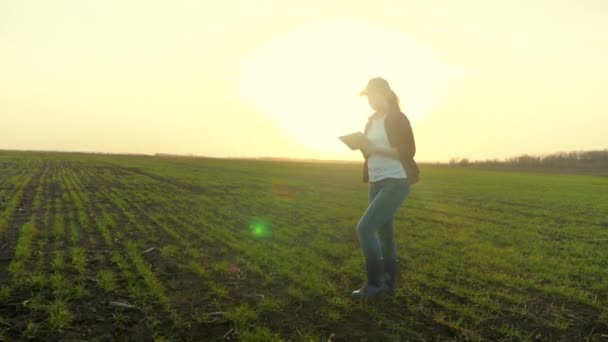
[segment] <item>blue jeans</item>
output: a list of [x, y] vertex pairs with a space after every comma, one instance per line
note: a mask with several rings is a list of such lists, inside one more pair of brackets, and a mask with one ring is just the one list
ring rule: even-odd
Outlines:
[[358, 235], [365, 258], [375, 260], [382, 258], [385, 260], [393, 260], [397, 258], [393, 223], [394, 215], [399, 207], [403, 204], [409, 192], [409, 183], [407, 179], [386, 178], [376, 182], [369, 182], [369, 205], [359, 222], [357, 228]]

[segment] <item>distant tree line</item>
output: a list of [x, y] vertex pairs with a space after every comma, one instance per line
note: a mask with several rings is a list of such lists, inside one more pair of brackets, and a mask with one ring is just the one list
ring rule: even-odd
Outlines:
[[474, 166], [497, 167], [530, 168], [583, 169], [608, 171], [608, 149], [603, 150], [591, 151], [558, 152], [546, 155], [534, 155], [526, 154], [514, 157], [507, 158], [503, 160], [495, 159], [476, 161], [471, 161], [466, 158], [452, 158], [449, 163], [451, 166]]

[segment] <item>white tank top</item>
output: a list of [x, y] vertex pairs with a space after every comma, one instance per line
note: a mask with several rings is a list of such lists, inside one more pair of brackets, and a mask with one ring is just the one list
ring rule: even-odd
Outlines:
[[[372, 154], [368, 159], [368, 173], [370, 182], [375, 182], [387, 178], [407, 178], [406, 173], [400, 161], [381, 154]], [[386, 115], [379, 118], [373, 119], [366, 136], [375, 145], [381, 147], [390, 148], [391, 146], [386, 133], [384, 123]]]

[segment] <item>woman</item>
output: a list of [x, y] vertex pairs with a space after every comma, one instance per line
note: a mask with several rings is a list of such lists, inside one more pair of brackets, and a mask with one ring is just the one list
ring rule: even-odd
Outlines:
[[370, 106], [375, 112], [369, 117], [364, 133], [371, 143], [361, 150], [365, 160], [363, 171], [363, 182], [369, 182], [369, 206], [358, 223], [357, 230], [365, 259], [367, 282], [363, 287], [353, 292], [352, 296], [363, 297], [372, 297], [383, 291], [394, 291], [398, 262], [394, 237], [393, 219], [395, 213], [405, 200], [409, 192], [409, 187], [418, 181], [419, 170], [413, 158], [415, 154], [415, 144], [412, 129], [408, 119], [401, 111], [397, 95], [392, 91], [387, 81], [381, 78], [372, 78], [360, 95], [366, 95]]

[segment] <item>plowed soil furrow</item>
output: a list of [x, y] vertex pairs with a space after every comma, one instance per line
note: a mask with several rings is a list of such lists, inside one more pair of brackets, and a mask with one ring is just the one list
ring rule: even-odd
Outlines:
[[[112, 170], [102, 174], [114, 185], [130, 192], [146, 192], [156, 194], [162, 194], [164, 198], [171, 198], [174, 204], [182, 210], [185, 208], [195, 208], [200, 206], [203, 201], [215, 200], [224, 201], [227, 196], [233, 196], [237, 186], [222, 183], [202, 186], [163, 176], [148, 172], [145, 172], [137, 168], [130, 168], [115, 165], [103, 167], [107, 170]], [[227, 213], [232, 212], [236, 213], [242, 211], [243, 207], [239, 207], [238, 199], [235, 195], [231, 201], [224, 203], [232, 208], [232, 210], [219, 210], [222, 208], [215, 208], [215, 215], [219, 221], [234, 218]], [[120, 175], [120, 178], [125, 180], [121, 182], [116, 178], [113, 180], [107, 177], [107, 173], [114, 175]], [[262, 188], [255, 185], [254, 188]]]
[[72, 170], [73, 183], [79, 191], [86, 192], [86, 196], [81, 197], [82, 210], [86, 213], [83, 227], [87, 227], [81, 232], [83, 236], [80, 240], [85, 241], [84, 246], [91, 258], [104, 262], [105, 266], [109, 266], [112, 264], [109, 260], [110, 251], [114, 244], [122, 245], [122, 241], [110, 241], [110, 245], [105, 241], [100, 232], [99, 224], [104, 215], [104, 210], [98, 200], [97, 190], [88, 193], [93, 187], [90, 183], [96, 182], [95, 178], [84, 172], [85, 165], [74, 165]]
[[[130, 209], [137, 213], [138, 219], [144, 220], [147, 225], [167, 225], [175, 228], [182, 235], [188, 240], [177, 241], [177, 245], [184, 248], [202, 246], [203, 241], [209, 243], [210, 236], [214, 235], [212, 230], [204, 230], [193, 228], [202, 225], [183, 217], [179, 221], [165, 213], [178, 213], [185, 208], [190, 208], [197, 203], [193, 198], [194, 194], [188, 194], [188, 199], [182, 195], [165, 192], [172, 189], [166, 187], [162, 190], [156, 187], [158, 183], [153, 181], [152, 188], [136, 183], [130, 186], [120, 183], [116, 183], [115, 191], [125, 191], [119, 195], [123, 197], [137, 189], [145, 188], [147, 191], [140, 191], [145, 198], [145, 193], [164, 194], [154, 208], [165, 208], [164, 212], [145, 211], [146, 206], [135, 200], [129, 201]], [[192, 292], [193, 296], [187, 296], [191, 301], [178, 301], [185, 296], [176, 297], [176, 306], [187, 312], [194, 312], [203, 310], [207, 307], [210, 294], [208, 287], [203, 285], [205, 279], [184, 270], [177, 272], [166, 267], [162, 263], [155, 268], [162, 279], [166, 279], [179, 293]], [[214, 273], [214, 280], [230, 291], [230, 298], [240, 298], [241, 300], [255, 302], [260, 298], [254, 294], [241, 294], [240, 286], [255, 288], [259, 286], [261, 280], [252, 274], [248, 278], [237, 280], [226, 273], [218, 275]], [[223, 246], [227, 250], [231, 250], [234, 255], [242, 254], [245, 250], [233, 240], [226, 241], [218, 237], [215, 241], [213, 246], [206, 245], [205, 252], [215, 256], [222, 255], [217, 252], [217, 248]], [[227, 261], [221, 260], [205, 259], [203, 268], [217, 261]], [[163, 217], [163, 224], [151, 216]], [[203, 299], [198, 301], [194, 298]]]
[[[133, 200], [126, 202], [129, 210], [136, 214], [137, 220], [142, 220], [144, 224], [150, 227], [154, 227], [165, 235], [161, 240], [166, 241], [175, 240], [187, 245], [196, 245], [200, 246], [203, 243], [210, 247], [217, 248], [223, 246], [227, 249], [229, 246], [226, 240], [231, 241], [231, 238], [224, 239], [222, 236], [218, 236], [217, 231], [211, 228], [214, 220], [210, 219], [203, 223], [191, 220], [188, 216], [182, 214], [185, 208], [194, 208], [200, 205], [195, 199], [179, 196], [168, 191], [166, 187], [162, 190], [155, 186], [160, 185], [152, 180], [145, 180], [154, 183], [147, 186], [139, 184], [130, 185], [125, 181], [124, 183], [114, 180], [112, 190], [119, 198], [126, 198], [136, 192], [135, 188], [146, 188], [146, 191], [140, 190], [141, 196], [144, 197], [149, 193], [158, 194], [163, 194], [152, 201], [153, 205], [151, 210], [147, 203], [141, 203], [141, 201]], [[179, 220], [173, 217], [179, 215]], [[100, 177], [102, 180], [106, 177]]]
[[[34, 295], [38, 305], [48, 305], [56, 297], [55, 292], [57, 288], [52, 287], [52, 276], [57, 273], [53, 260], [58, 249], [51, 243], [52, 231], [49, 222], [53, 222], [51, 218], [54, 214], [53, 204], [51, 192], [53, 177], [53, 166], [47, 163], [46, 171], [40, 176], [36, 194], [36, 202], [33, 209], [35, 213], [33, 217], [36, 228], [36, 233], [32, 240], [32, 254], [25, 267], [29, 278], [26, 284], [20, 286], [13, 294], [13, 306], [17, 309], [13, 329], [16, 335], [27, 328], [27, 322], [35, 322], [39, 324], [46, 324], [48, 317], [48, 313], [40, 308], [36, 309], [21, 304], [32, 300]], [[59, 289], [65, 291], [70, 288], [67, 284]]]
[[[128, 238], [132, 240], [143, 237], [153, 237], [153, 235], [136, 222], [130, 217], [130, 213], [118, 204], [114, 202], [110, 194], [112, 193], [112, 186], [104, 182], [103, 178], [86, 168], [82, 170], [82, 179], [85, 179], [88, 189], [96, 189], [90, 195], [96, 217], [110, 217], [114, 220], [114, 224], [109, 227], [109, 233], [115, 237], [116, 242], [124, 243], [123, 239]], [[123, 202], [130, 202], [132, 199]]]
[[76, 223], [76, 227], [81, 245], [87, 246], [87, 249], [95, 249], [96, 245], [94, 240], [91, 239], [92, 235], [91, 218], [86, 213], [83, 203], [88, 202], [88, 197], [84, 191], [85, 191], [78, 173], [79, 168], [82, 167], [82, 163], [69, 163], [70, 167], [66, 168], [65, 177], [65, 184], [68, 184], [68, 188], [70, 193], [70, 198], [73, 205]]
[[26, 167], [22, 164], [21, 167], [13, 172], [9, 174], [0, 174], [0, 213], [7, 207], [10, 202], [11, 198], [19, 194], [33, 173], [35, 173], [35, 169], [32, 167]]
[[[144, 196], [150, 190], [141, 191], [142, 195], [135, 194], [129, 190], [129, 184], [116, 179], [112, 180], [102, 176], [96, 178], [99, 182], [98, 192], [103, 195], [99, 200], [105, 203], [110, 203], [113, 207], [113, 211], [121, 215], [121, 219], [128, 220], [132, 226], [141, 231], [148, 239], [152, 238], [155, 241], [149, 241], [153, 243], [160, 241], [170, 242], [187, 241], [187, 237], [180, 236], [182, 232], [159, 225], [149, 218], [150, 213], [159, 210], [169, 213], [170, 209], [160, 207], [159, 203], [155, 203], [153, 210], [147, 206], [148, 203], [142, 204], [139, 200], [140, 196]], [[123, 215], [125, 211], [130, 214], [128, 218]], [[96, 174], [94, 169], [89, 171], [92, 175]], [[143, 235], [137, 235], [132, 238], [138, 237], [141, 238]], [[142, 184], [143, 189], [148, 187]], [[120, 204], [115, 203], [120, 199]], [[126, 198], [131, 198], [128, 200], [122, 200]]]
[[[85, 332], [74, 329], [68, 329], [63, 333], [62, 338], [79, 338], [92, 339], [100, 335], [112, 335], [116, 337], [125, 332], [114, 325], [113, 318], [114, 310], [107, 304], [112, 301], [121, 300], [128, 294], [122, 288], [127, 285], [125, 280], [121, 277], [118, 269], [110, 260], [110, 249], [103, 247], [103, 241], [95, 228], [97, 222], [95, 217], [89, 217], [91, 226], [85, 231], [80, 231], [83, 243], [79, 245], [71, 243], [69, 238], [54, 239], [54, 250], [62, 250], [65, 254], [66, 267], [61, 273], [72, 289], [76, 286], [84, 286], [86, 290], [83, 298], [71, 300], [69, 307], [75, 318], [71, 325], [75, 326], [82, 325], [95, 327]], [[111, 293], [100, 287], [98, 281], [98, 274], [100, 270], [113, 272], [115, 281], [122, 286]], [[72, 253], [75, 246], [83, 249], [86, 257], [84, 274], [80, 274], [74, 269], [72, 263]], [[66, 205], [62, 205], [62, 210], [55, 214], [63, 216], [63, 222], [70, 222], [76, 211], [69, 211], [65, 210]], [[95, 205], [95, 200], [86, 195], [86, 201], [82, 202], [90, 211], [98, 215]], [[142, 313], [134, 313], [128, 319], [130, 323], [143, 320]], [[61, 167], [77, 172], [79, 165], [65, 164]], [[61, 189], [66, 192], [68, 183], [61, 183]], [[79, 187], [75, 187], [76, 191], [84, 191]], [[90, 245], [91, 240], [96, 248]], [[79, 176], [77, 181], [83, 181]], [[71, 182], [69, 186], [75, 186]], [[80, 201], [84, 196], [79, 198]]]
[[113, 165], [109, 168], [118, 169], [120, 173], [126, 172], [140, 176], [139, 178], [145, 179], [159, 183], [170, 189], [171, 192], [175, 193], [190, 194], [217, 195], [219, 196], [224, 194], [227, 187], [210, 186], [206, 187], [184, 182], [177, 179], [162, 176], [157, 174], [144, 171], [138, 168], [130, 167], [121, 167]]
[[70, 198], [72, 201], [72, 215], [71, 219], [78, 230], [79, 241], [78, 246], [82, 247], [87, 255], [87, 262], [91, 263], [95, 266], [101, 262], [108, 261], [104, 266], [110, 265], [108, 248], [104, 244], [103, 240], [98, 232], [94, 206], [90, 198], [85, 192], [86, 185], [79, 169], [85, 165], [78, 163], [70, 163], [65, 168], [64, 180], [70, 194]]
[[20, 194], [19, 203], [13, 212], [10, 214], [6, 231], [2, 234], [0, 242], [0, 273], [0, 283], [4, 283], [8, 281], [8, 273], [7, 266], [12, 260], [19, 235], [19, 231], [25, 222], [27, 222], [34, 213], [33, 209], [36, 190], [41, 177], [48, 168], [48, 163], [43, 163], [38, 169], [34, 171], [31, 177]]
[[0, 237], [6, 228], [11, 215], [15, 208], [18, 204], [19, 199], [14, 199], [20, 196], [22, 192], [25, 184], [20, 183], [24, 180], [27, 181], [29, 175], [25, 175], [13, 178], [15, 182], [12, 188], [7, 190], [2, 193], [0, 191]]
[[[84, 188], [88, 189], [89, 201], [84, 205], [94, 218], [105, 217], [112, 217], [114, 221], [110, 232], [114, 238], [109, 242], [101, 237], [99, 224], [104, 224], [94, 219], [93, 223], [98, 229], [95, 239], [102, 248], [97, 248], [97, 253], [103, 252], [106, 256], [99, 260], [104, 264], [95, 266], [110, 270], [115, 274], [119, 289], [114, 297], [108, 294], [102, 295], [109, 300], [125, 299], [132, 303], [138, 303], [142, 299], [133, 297], [134, 276], [138, 283], [144, 280], [135, 276], [138, 272], [124, 253], [125, 249], [131, 238], [150, 236], [149, 232], [143, 231], [136, 232], [132, 231], [135, 226], [120, 208], [104, 196], [105, 191], [98, 178], [87, 172], [85, 167], [78, 169], [81, 173], [79, 178]], [[149, 327], [145, 325], [151, 321], [143, 319], [143, 314], [161, 315], [165, 308], [162, 304], [151, 297], [146, 300], [146, 310], [139, 309], [136, 314], [128, 318], [131, 323], [128, 328], [131, 334], [146, 336], [145, 332]], [[128, 263], [119, 267], [114, 260], [110, 260], [113, 255], [120, 255]], [[141, 338], [149, 339], [150, 335]], [[140, 317], [135, 321], [135, 317]]]
[[65, 262], [65, 269], [69, 271], [69, 267], [71, 258], [70, 253], [72, 248], [76, 246], [69, 237], [70, 214], [73, 204], [69, 201], [69, 197], [63, 195], [67, 194], [67, 187], [62, 177], [64, 164], [60, 162], [56, 162], [51, 177], [51, 181], [49, 185], [49, 189], [48, 198], [53, 202], [52, 213], [52, 219], [49, 223], [48, 228], [48, 235], [50, 238], [50, 242], [55, 253], [59, 252], [63, 254], [63, 258]]
[[[61, 186], [57, 177], [57, 165], [55, 161], [48, 161], [48, 167], [43, 182], [41, 207], [37, 209], [37, 215], [40, 215], [36, 218], [38, 233], [35, 237], [34, 242], [37, 247], [37, 241], [44, 239], [45, 241], [43, 249], [36, 252], [42, 252], [45, 256], [44, 270], [56, 272], [58, 271], [54, 265], [58, 252], [65, 262], [66, 257], [65, 250], [61, 245], [64, 244], [54, 234], [55, 225], [58, 218], [57, 205], [61, 206]], [[50, 294], [46, 297], [49, 301], [53, 298]]]
[[70, 167], [70, 163], [64, 162], [59, 177], [60, 182], [62, 183], [63, 191], [62, 197], [64, 200], [65, 204], [63, 208], [65, 215], [65, 233], [66, 239], [69, 239], [73, 246], [79, 246], [81, 241], [82, 235], [79, 230], [77, 218], [78, 216], [78, 208], [77, 203], [79, 199], [75, 193], [74, 186], [70, 181], [66, 175]]
[[[88, 232], [88, 241], [91, 246], [95, 246], [98, 250], [107, 247], [107, 241], [100, 239], [102, 237], [99, 228], [100, 228], [97, 222], [97, 217], [95, 213], [95, 208], [97, 208], [94, 203], [91, 195], [94, 195], [88, 192], [82, 204], [84, 209], [85, 215], [85, 223], [90, 229]], [[87, 189], [89, 184], [85, 182], [84, 183], [80, 175], [79, 179], [82, 183], [83, 189]]]
[[[82, 169], [85, 165], [81, 163], [71, 163], [63, 166], [66, 170], [64, 186], [72, 191], [71, 199], [77, 198], [78, 205], [74, 204], [73, 216], [78, 217], [78, 210], [82, 210], [86, 213], [83, 222], [77, 222], [79, 226], [80, 246], [84, 251], [86, 257], [85, 272], [81, 276], [73, 270], [63, 273], [71, 285], [85, 286], [86, 292], [84, 300], [71, 301], [70, 309], [75, 316], [74, 325], [83, 325], [93, 327], [85, 331], [69, 330], [64, 333], [64, 337], [69, 337], [91, 339], [102, 336], [118, 338], [124, 334], [138, 336], [137, 331], [145, 330], [144, 321], [144, 313], [138, 310], [130, 312], [119, 325], [115, 324], [116, 314], [121, 314], [121, 310], [109, 306], [110, 301], [131, 301], [127, 290], [129, 283], [122, 275], [121, 271], [111, 260], [111, 251], [115, 249], [119, 250], [125, 247], [120, 242], [115, 246], [108, 246], [100, 234], [97, 218], [104, 213], [99, 207], [91, 187], [90, 180], [83, 176]], [[110, 291], [102, 288], [99, 283], [99, 271], [111, 272], [116, 287]], [[66, 262], [72, 261], [69, 253], [73, 250], [62, 248], [66, 253], [65, 258]], [[59, 248], [59, 244], [55, 242], [55, 248]], [[128, 329], [132, 330], [129, 334]]]
[[[151, 270], [161, 282], [170, 298], [172, 305], [181, 316], [181, 321], [191, 321], [192, 314], [203, 312], [211, 312], [215, 309], [209, 303], [213, 295], [205, 280], [188, 269], [185, 264], [178, 263], [180, 257], [166, 258], [159, 254], [158, 249], [142, 257], [148, 263]], [[185, 249], [193, 243], [197, 239], [194, 235], [190, 239], [176, 238], [170, 234], [163, 234], [163, 228], [149, 218], [149, 214], [137, 200], [131, 198], [125, 209], [135, 214], [137, 221], [130, 223], [134, 226], [143, 225], [150, 227], [156, 227], [157, 230], [149, 233], [159, 235], [161, 237], [150, 240], [144, 237], [149, 235], [138, 235], [138, 240], [143, 242], [147, 246], [159, 248], [167, 244], [177, 245]], [[112, 194], [123, 197], [127, 194], [120, 193], [120, 189], [129, 189], [124, 183], [114, 180], [114, 182], [102, 182], [98, 188], [97, 194], [108, 196], [104, 199], [98, 198], [99, 202], [111, 201]], [[183, 327], [180, 332], [186, 335], [193, 336], [192, 330], [195, 323], [191, 322], [188, 327]], [[176, 224], [174, 227], [183, 233], [183, 228]], [[154, 191], [144, 185], [140, 185], [150, 191]], [[150, 179], [142, 178], [146, 182], [150, 182]], [[100, 181], [106, 177], [97, 177]], [[188, 292], [192, 295], [183, 295]], [[217, 329], [226, 329], [221, 326]], [[180, 260], [184, 263], [188, 260]], [[93, 174], [100, 174], [92, 171]]]
[[[112, 188], [108, 183], [104, 183], [103, 177], [96, 177], [94, 181], [98, 182], [95, 186], [97, 190], [93, 196], [95, 203], [105, 203], [104, 209], [96, 208], [97, 214], [103, 214], [104, 211], [108, 211], [118, 218], [116, 226], [116, 232], [122, 236], [126, 236], [133, 241], [139, 241], [152, 246], [156, 246], [159, 241], [174, 243], [181, 242], [170, 235], [165, 233], [161, 228], [155, 226], [153, 222], [147, 219], [147, 213], [142, 211], [135, 200], [126, 201], [124, 206], [121, 206], [112, 201], [118, 196], [125, 196], [118, 191], [116, 187]], [[119, 231], [130, 228], [136, 228], [138, 232], [130, 232], [126, 233]], [[159, 228], [156, 230], [150, 230], [153, 228]]]
[[24, 175], [28, 174], [28, 170], [19, 169], [11, 170], [2, 170], [0, 174], [3, 177], [0, 177], [0, 209], [3, 207], [1, 206], [5, 199], [9, 197], [15, 191], [19, 190], [15, 185], [15, 183], [18, 183], [18, 179]]

